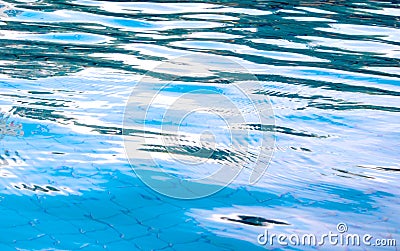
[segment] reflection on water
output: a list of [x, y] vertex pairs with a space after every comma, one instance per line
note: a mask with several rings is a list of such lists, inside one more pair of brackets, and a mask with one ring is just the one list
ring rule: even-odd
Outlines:
[[[172, 250], [260, 250], [266, 248], [257, 245], [256, 237], [264, 227], [273, 228], [275, 233], [314, 233], [334, 231], [338, 222], [346, 222], [351, 231], [370, 234], [377, 238], [399, 238], [399, 176], [400, 108], [399, 104], [400, 88], [399, 58], [400, 54], [399, 5], [396, 1], [381, 2], [337, 1], [312, 2], [306, 1], [218, 1], [210, 3], [199, 1], [174, 3], [152, 2], [70, 1], [9, 1], [0, 1], [0, 170], [1, 250], [27, 249], [48, 250], [104, 249], [117, 250], [153, 249]], [[145, 186], [135, 175], [127, 161], [123, 148], [122, 133], [136, 137], [144, 133], [138, 127], [122, 131], [124, 106], [135, 85], [146, 72], [156, 79], [163, 76], [151, 70], [160, 63], [180, 55], [213, 55], [238, 62], [260, 80], [260, 86], [253, 93], [260, 99], [269, 97], [274, 108], [276, 126], [258, 123], [237, 126], [237, 130], [253, 130], [259, 133], [274, 132], [276, 137], [275, 154], [266, 174], [253, 186], [246, 185], [251, 171], [245, 169], [231, 185], [217, 194], [201, 200], [183, 201], [163, 197]], [[142, 146], [148, 151], [172, 151], [188, 158], [194, 154], [213, 156], [216, 161], [237, 162], [244, 157], [226, 149], [210, 154], [211, 145], [197, 145], [183, 138], [184, 144], [171, 140], [169, 150], [157, 144]], [[182, 74], [180, 87], [169, 90], [177, 95], [186, 91], [199, 79]], [[182, 169], [176, 167], [175, 173], [184, 177], [203, 173], [208, 170]], [[229, 83], [209, 79], [203, 83], [211, 88]], [[205, 124], [195, 119], [190, 121], [193, 126]], [[209, 94], [204, 94], [204, 101], [211, 100]]]

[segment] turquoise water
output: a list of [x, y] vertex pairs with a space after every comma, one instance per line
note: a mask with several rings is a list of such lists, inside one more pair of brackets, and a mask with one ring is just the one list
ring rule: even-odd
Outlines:
[[[400, 126], [400, 56], [399, 3], [395, 1], [249, 1], [135, 2], [19, 0], [0, 2], [0, 117], [0, 250], [247, 250], [284, 249], [301, 250], [326, 249], [375, 250], [379, 247], [358, 246], [298, 246], [262, 245], [257, 242], [258, 235], [267, 231], [278, 234], [322, 234], [337, 230], [337, 223], [347, 223], [348, 233], [369, 234], [375, 238], [400, 240], [399, 158]], [[273, 108], [275, 127], [262, 127], [265, 131], [274, 132], [275, 141], [273, 157], [265, 174], [253, 185], [247, 184], [250, 170], [244, 169], [230, 185], [213, 195], [194, 200], [178, 200], [155, 192], [136, 175], [125, 154], [123, 136], [123, 125], [125, 106], [136, 85], [145, 74], [152, 73], [158, 64], [187, 54], [192, 55], [213, 55], [223, 60], [235, 60], [260, 81], [261, 87], [254, 92], [258, 102], [269, 98]], [[247, 160], [242, 151], [223, 148], [215, 159], [217, 164], [229, 166]], [[179, 177], [203, 176], [216, 166], [182, 168], [178, 165], [169, 170]], [[195, 76], [184, 78], [177, 69], [180, 84], [169, 92], [186, 93], [188, 88], [201, 85]], [[207, 123], [200, 118], [193, 117], [185, 124], [188, 131], [206, 124], [211, 128], [219, 126], [211, 117]], [[183, 145], [173, 141], [174, 150], [192, 156]], [[147, 145], [147, 152], [163, 152], [155, 145]], [[204, 103], [213, 103], [212, 95], [203, 93]], [[208, 88], [219, 88], [219, 83], [210, 81]], [[227, 68], [224, 73], [235, 74], [234, 69]], [[245, 142], [234, 141], [233, 149]], [[378, 249], [398, 250], [392, 246]], [[223, 77], [221, 72], [216, 72], [216, 77]]]

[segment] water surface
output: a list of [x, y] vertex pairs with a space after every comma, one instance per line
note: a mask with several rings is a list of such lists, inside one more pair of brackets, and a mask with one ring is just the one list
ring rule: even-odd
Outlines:
[[[0, 101], [2, 129], [0, 145], [0, 250], [264, 250], [257, 242], [257, 237], [266, 227], [275, 233], [325, 233], [336, 230], [336, 223], [345, 222], [351, 233], [368, 233], [377, 238], [393, 238], [400, 242], [399, 218], [400, 80], [399, 62], [400, 52], [399, 7], [398, 1], [326, 1], [318, 3], [307, 1], [239, 1], [145, 2], [20, 0], [0, 2]], [[153, 192], [136, 176], [125, 156], [122, 135], [123, 109], [135, 85], [147, 71], [152, 71], [160, 62], [191, 53], [214, 55], [239, 62], [260, 80], [262, 87], [256, 93], [260, 99], [269, 97], [274, 108], [276, 145], [274, 155], [267, 172], [254, 186], [247, 185], [250, 170], [244, 170], [234, 182], [219, 193], [199, 200], [175, 200]], [[183, 177], [203, 174], [203, 170], [175, 169], [175, 173]], [[237, 162], [233, 155], [225, 152], [224, 164]], [[193, 84], [194, 79], [183, 79], [184, 84]], [[183, 151], [182, 145], [175, 143], [176, 151]], [[193, 120], [193, 125], [200, 125], [205, 122]], [[292, 247], [292, 249], [314, 249], [310, 247]], [[185, 92], [177, 87], [174, 92]], [[158, 151], [154, 146], [147, 151]]]

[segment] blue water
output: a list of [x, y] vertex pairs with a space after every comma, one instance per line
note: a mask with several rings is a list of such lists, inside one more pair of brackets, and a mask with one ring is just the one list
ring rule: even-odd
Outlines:
[[[0, 2], [0, 250], [263, 250], [268, 249], [315, 250], [375, 250], [379, 247], [357, 246], [262, 246], [257, 241], [257, 236], [266, 230], [278, 234], [323, 234], [336, 229], [338, 223], [347, 223], [348, 233], [371, 234], [375, 239], [384, 238], [400, 241], [400, 164], [400, 54], [399, 3], [394, 1], [239, 1], [147, 2], [12, 0]], [[275, 125], [260, 133], [274, 133], [273, 156], [267, 170], [255, 184], [249, 185], [248, 180], [251, 171], [245, 168], [233, 182], [216, 194], [193, 200], [175, 199], [156, 192], [144, 183], [135, 172], [135, 159], [128, 161], [124, 146], [124, 111], [128, 100], [145, 74], [156, 73], [155, 67], [176, 57], [187, 55], [217, 55], [219, 59], [237, 62], [258, 79], [261, 87], [254, 91], [257, 102], [271, 102]], [[236, 166], [247, 158], [238, 148], [247, 141], [233, 141], [233, 148], [224, 148], [215, 159], [215, 165]], [[173, 67], [180, 83], [168, 93], [183, 94], [202, 85], [195, 76], [180, 76], [181, 72]], [[185, 168], [178, 165], [167, 166], [178, 178], [203, 176], [216, 166]], [[194, 129], [207, 124], [209, 128], [222, 127], [216, 118], [191, 117], [183, 126], [187, 133], [200, 134]], [[181, 143], [172, 141], [175, 153], [185, 151], [187, 159], [196, 158]], [[217, 77], [238, 75], [234, 69], [229, 68], [215, 73]], [[146, 145], [144, 152], [163, 152], [155, 145]], [[213, 103], [213, 95], [203, 92], [204, 103]], [[220, 90], [221, 84], [210, 81], [204, 86]], [[170, 108], [175, 112], [187, 109], [185, 105]], [[398, 250], [392, 246], [378, 249]]]

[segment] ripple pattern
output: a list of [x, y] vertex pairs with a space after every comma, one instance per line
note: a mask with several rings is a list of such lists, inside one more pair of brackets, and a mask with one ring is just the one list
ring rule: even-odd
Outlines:
[[[0, 250], [266, 250], [257, 244], [257, 236], [267, 227], [278, 233], [305, 233], [334, 231], [340, 221], [363, 233], [400, 239], [399, 199], [400, 157], [400, 50], [399, 1], [233, 1], [207, 1], [149, 2], [73, 0], [0, 0], [0, 213]], [[274, 133], [276, 140], [272, 161], [266, 174], [252, 187], [247, 184], [251, 170], [244, 169], [233, 183], [218, 193], [200, 200], [184, 201], [165, 198], [145, 186], [131, 169], [124, 152], [123, 134], [138, 138], [144, 133], [141, 128], [122, 129], [124, 108], [133, 89], [145, 73], [158, 80], [166, 73], [153, 71], [158, 64], [185, 55], [211, 55], [238, 62], [259, 80], [261, 86], [251, 91], [259, 102], [269, 97], [274, 108], [275, 124], [237, 123], [235, 130], [248, 130], [258, 133]], [[148, 130], [151, 137], [169, 139], [167, 148], [157, 143], [140, 145], [139, 150], [159, 154], [172, 153], [190, 159], [212, 158], [218, 164], [229, 166], [254, 158], [238, 150], [245, 141], [236, 141], [234, 149], [222, 144], [214, 152], [211, 145], [197, 145], [194, 138]], [[177, 96], [201, 83], [208, 88], [229, 87], [230, 82], [222, 80], [228, 74], [237, 74], [233, 68], [225, 74], [218, 72], [216, 77], [200, 78], [174, 71], [179, 78], [179, 86], [168, 91]], [[209, 173], [208, 169], [187, 169], [171, 165], [171, 172], [184, 178]], [[203, 126], [205, 122], [200, 119], [192, 121], [196, 127]], [[211, 100], [211, 95], [204, 93], [204, 101]], [[221, 113], [231, 116], [230, 111], [221, 109]], [[217, 126], [210, 120], [208, 126]]]

